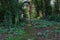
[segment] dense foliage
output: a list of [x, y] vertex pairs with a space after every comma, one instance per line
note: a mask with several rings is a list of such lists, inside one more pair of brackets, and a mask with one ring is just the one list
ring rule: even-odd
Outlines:
[[54, 5], [51, 4], [51, 1], [53, 0], [38, 0], [24, 1], [20, 1], [19, 3], [19, 0], [0, 0], [0, 37], [4, 39], [0, 39], [1, 40], [41, 40], [38, 38], [43, 36], [46, 40], [50, 40], [48, 39], [49, 35], [47, 35], [51, 32], [55, 33], [54, 34], [54, 35], [59, 34], [60, 34], [60, 8], [59, 4], [60, 6], [60, 1], [59, 0], [55, 0], [54, 3]]

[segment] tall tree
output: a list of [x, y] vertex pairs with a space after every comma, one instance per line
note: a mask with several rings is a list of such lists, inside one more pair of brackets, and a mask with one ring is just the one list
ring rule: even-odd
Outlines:
[[59, 0], [54, 0], [56, 1], [55, 4], [55, 13], [58, 14], [59, 14]]
[[38, 17], [40, 12], [42, 9], [42, 0], [32, 0], [35, 7], [35, 9], [37, 13], [36, 17]]
[[45, 0], [45, 15], [47, 19], [48, 15], [51, 15], [52, 11], [51, 5], [50, 2], [52, 0]]

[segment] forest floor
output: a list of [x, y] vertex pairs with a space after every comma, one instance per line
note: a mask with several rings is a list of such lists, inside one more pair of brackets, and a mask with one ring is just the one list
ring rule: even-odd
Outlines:
[[39, 20], [35, 19], [37, 20], [31, 20], [31, 23], [27, 24], [29, 23], [24, 22], [20, 23], [19, 26], [20, 27], [8, 28], [10, 29], [5, 28], [1, 27], [3, 28], [0, 27], [0, 40], [60, 40], [60, 22], [50, 21], [43, 20]]

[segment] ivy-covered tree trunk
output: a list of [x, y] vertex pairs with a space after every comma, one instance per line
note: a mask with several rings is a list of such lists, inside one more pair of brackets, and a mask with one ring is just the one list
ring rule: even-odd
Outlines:
[[[36, 13], [36, 17], [40, 18], [42, 14], [42, 7], [43, 3], [42, 5], [42, 0], [32, 0], [35, 7]], [[41, 14], [41, 15], [40, 16], [40, 14]]]

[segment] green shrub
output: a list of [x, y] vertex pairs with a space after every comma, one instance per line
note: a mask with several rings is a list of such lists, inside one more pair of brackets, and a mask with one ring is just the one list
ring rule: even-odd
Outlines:
[[60, 22], [60, 16], [55, 15], [53, 16], [49, 16], [48, 19], [49, 21], [53, 21]]

